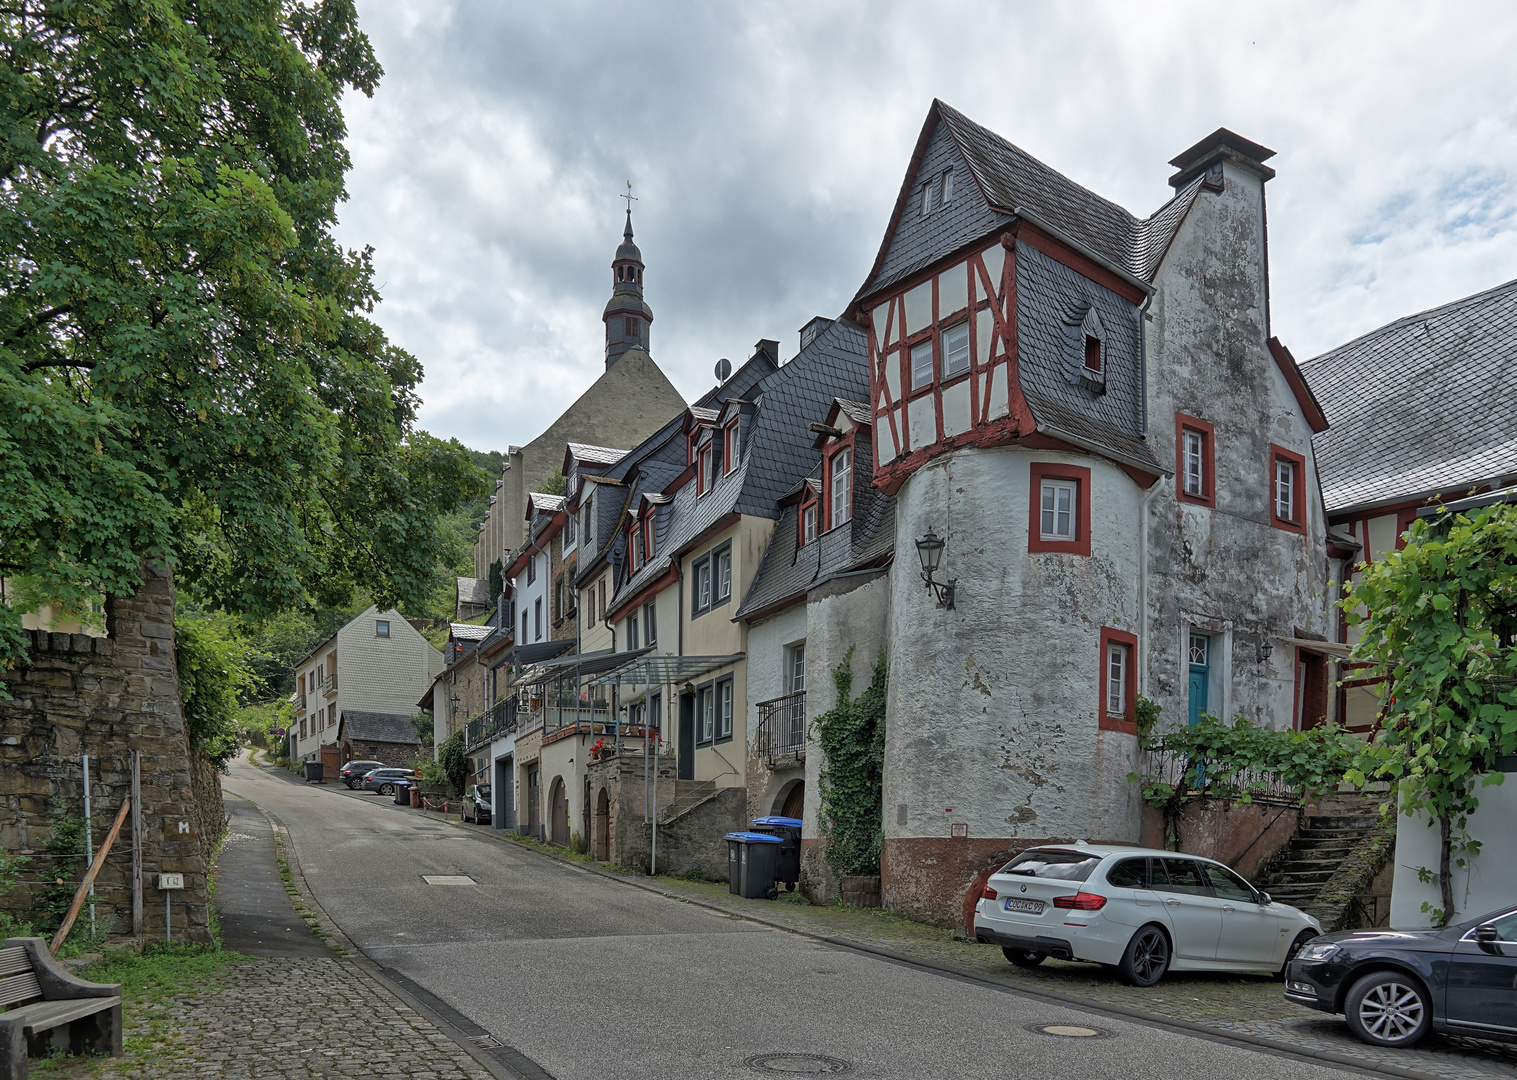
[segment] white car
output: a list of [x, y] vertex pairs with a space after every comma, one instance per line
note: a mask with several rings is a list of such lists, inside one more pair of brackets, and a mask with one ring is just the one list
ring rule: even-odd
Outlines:
[[1273, 901], [1227, 867], [1208, 859], [1161, 850], [1077, 844], [1031, 848], [990, 877], [976, 906], [974, 924], [977, 940], [1000, 945], [1011, 963], [1032, 968], [1049, 956], [1114, 965], [1123, 981], [1136, 986], [1152, 986], [1168, 971], [1221, 970], [1278, 973], [1306, 943], [1323, 932], [1319, 922], [1299, 909]]

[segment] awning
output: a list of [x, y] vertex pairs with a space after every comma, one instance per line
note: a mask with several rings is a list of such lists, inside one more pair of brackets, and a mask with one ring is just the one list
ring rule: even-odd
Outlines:
[[645, 684], [652, 685], [685, 683], [742, 661], [745, 653], [720, 656], [644, 655], [615, 667], [592, 681], [592, 685], [616, 685]]
[[1293, 637], [1287, 637], [1278, 639], [1286, 644], [1311, 651], [1322, 653], [1341, 659], [1349, 658], [1352, 646], [1348, 644]]
[[573, 639], [563, 639], [518, 645], [511, 650], [509, 662], [524, 666], [535, 664], [557, 657], [571, 649], [575, 643]]
[[575, 654], [545, 661], [527, 669], [517, 681], [517, 685], [535, 685], [559, 678], [597, 675], [641, 657], [648, 652], [648, 648], [618, 652], [606, 650], [583, 654]]

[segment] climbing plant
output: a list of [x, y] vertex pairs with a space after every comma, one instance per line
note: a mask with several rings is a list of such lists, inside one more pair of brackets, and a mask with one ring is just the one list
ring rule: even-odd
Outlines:
[[1361, 628], [1352, 656], [1367, 665], [1356, 677], [1384, 679], [1382, 731], [1361, 753], [1349, 775], [1350, 781], [1387, 780], [1395, 787], [1405, 813], [1425, 812], [1439, 830], [1439, 865], [1436, 872], [1421, 867], [1422, 876], [1439, 882], [1441, 907], [1423, 906], [1437, 925], [1446, 924], [1455, 911], [1452, 871], [1478, 852], [1480, 844], [1467, 833], [1468, 816], [1479, 806], [1478, 788], [1502, 782], [1496, 758], [1517, 752], [1517, 571], [1517, 506], [1500, 505], [1414, 522], [1404, 546], [1363, 567], [1359, 581], [1341, 602], [1348, 622]]
[[454, 732], [438, 746], [436, 759], [443, 776], [451, 788], [456, 792], [463, 792], [470, 769], [469, 760], [465, 753], [464, 733], [460, 730]]
[[175, 621], [175, 650], [188, 739], [191, 748], [203, 755], [220, 771], [245, 744], [248, 736], [241, 722], [240, 698], [253, 694], [262, 683], [252, 668], [251, 651], [226, 618], [190, 618]]
[[880, 873], [882, 814], [882, 772], [885, 726], [885, 706], [888, 669], [883, 650], [875, 662], [870, 686], [856, 698], [852, 698], [852, 647], [832, 673], [837, 694], [835, 707], [815, 718], [812, 729], [824, 754], [825, 764], [820, 774], [821, 827], [827, 840], [825, 854], [829, 865], [838, 875], [872, 875]]

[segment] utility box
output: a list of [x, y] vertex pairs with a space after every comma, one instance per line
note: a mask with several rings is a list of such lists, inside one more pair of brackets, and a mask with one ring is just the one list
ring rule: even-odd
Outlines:
[[184, 877], [183, 873], [159, 873], [157, 877], [157, 886], [159, 890], [181, 890], [185, 888]]

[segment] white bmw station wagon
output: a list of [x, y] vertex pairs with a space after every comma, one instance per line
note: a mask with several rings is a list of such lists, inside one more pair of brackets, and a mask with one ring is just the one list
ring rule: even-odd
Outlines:
[[1228, 868], [1212, 860], [1160, 850], [1075, 844], [1067, 847], [1038, 847], [1023, 852], [990, 877], [977, 904], [974, 924], [977, 940], [1000, 945], [1009, 961], [1020, 966], [1034, 967], [1049, 956], [1108, 964], [1129, 984], [1150, 987], [1170, 971], [1226, 970], [1277, 973], [1309, 941], [1323, 932], [1320, 922], [1298, 909], [1275, 901]]

